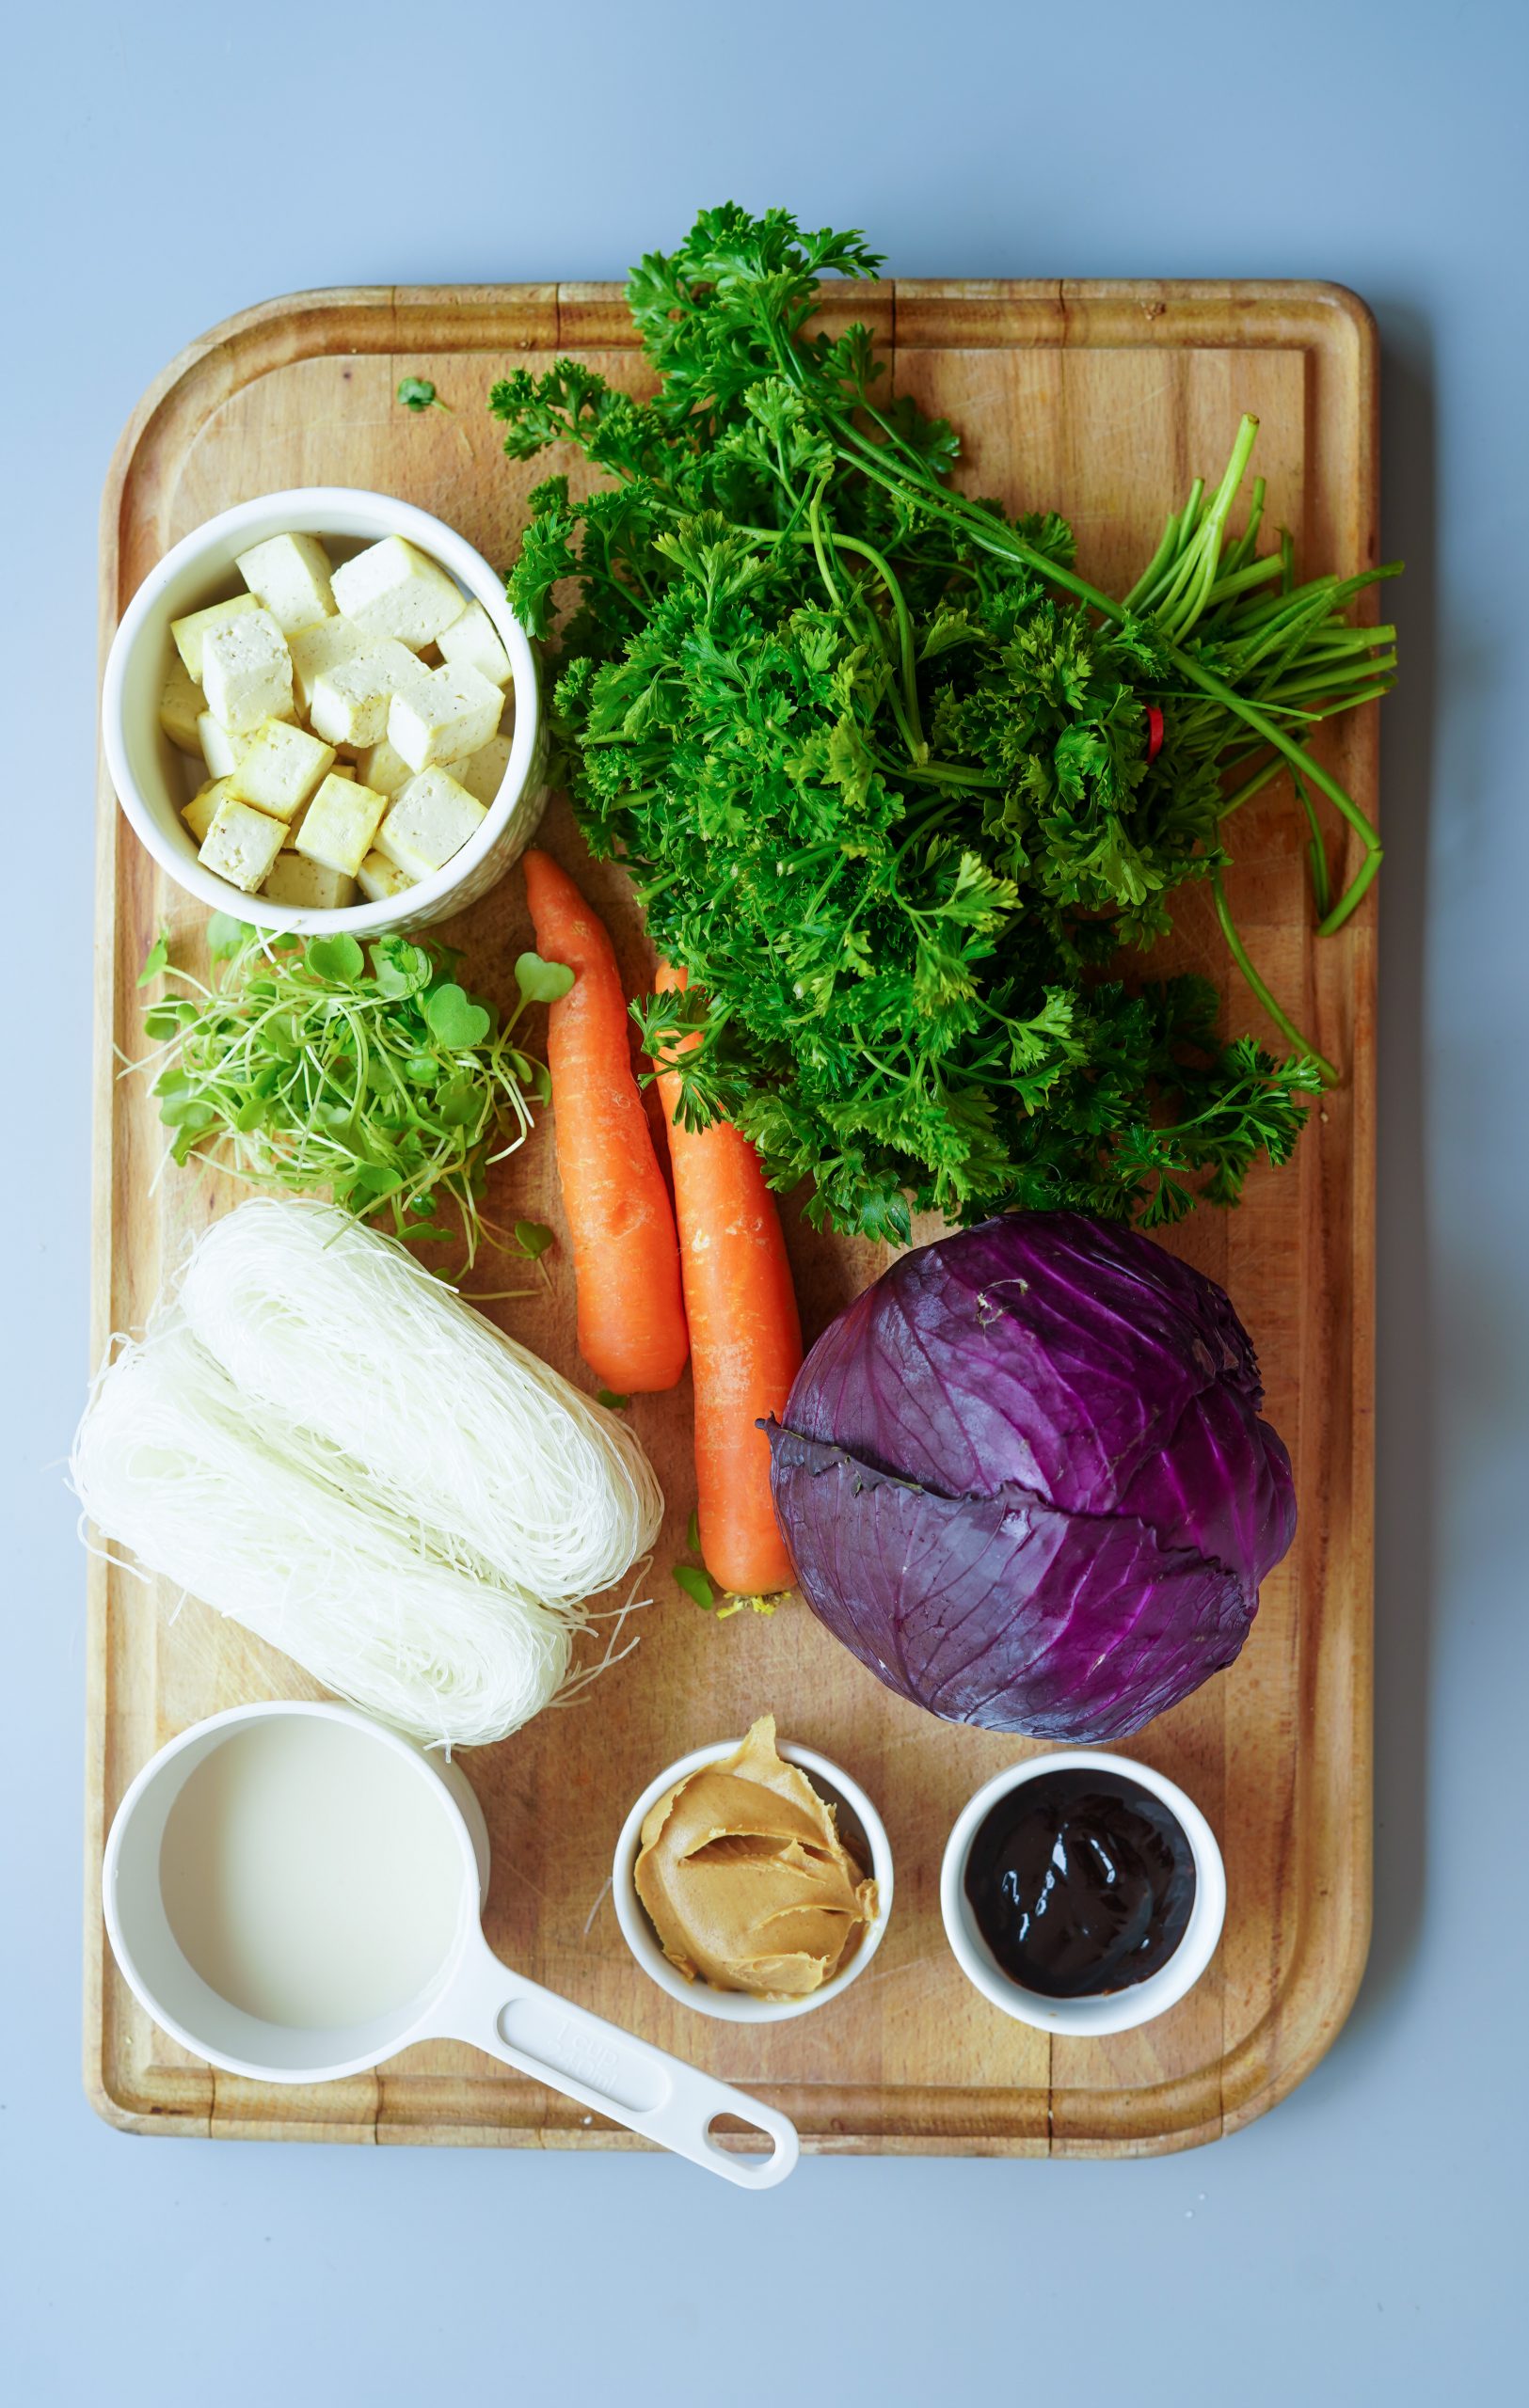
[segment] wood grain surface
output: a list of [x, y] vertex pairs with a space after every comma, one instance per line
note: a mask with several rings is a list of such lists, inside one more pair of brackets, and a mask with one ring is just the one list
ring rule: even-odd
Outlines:
[[[944, 1724], [888, 1694], [793, 1601], [770, 1619], [704, 1617], [669, 1580], [693, 1504], [689, 1386], [631, 1409], [670, 1500], [638, 1651], [572, 1706], [464, 1761], [493, 1837], [488, 1937], [509, 1963], [776, 2102], [814, 2149], [1041, 2156], [1138, 2155], [1202, 2143], [1264, 2113], [1316, 2063], [1347, 2014], [1366, 1954], [1370, 1889], [1375, 896], [1333, 941], [1313, 938], [1297, 813], [1282, 779], [1236, 820], [1229, 900], [1253, 957], [1321, 1049], [1346, 1069], [1284, 1173], [1256, 1172], [1237, 1213], [1199, 1212], [1170, 1243], [1225, 1284], [1258, 1344], [1274, 1421], [1296, 1462], [1301, 1527], [1237, 1665], [1125, 1746], [1185, 1784], [1217, 1829], [1227, 1859], [1230, 1909], [1219, 1956], [1188, 1999], [1146, 2029], [1104, 2041], [1052, 2040], [999, 2015], [963, 1978], [944, 1941], [936, 1892], [944, 1839], [965, 1798], [1027, 1744]], [[1195, 473], [1218, 475], [1241, 410], [1256, 412], [1270, 524], [1293, 529], [1302, 573], [1350, 572], [1376, 560], [1375, 339], [1368, 314], [1347, 293], [1316, 284], [953, 283], [831, 290], [824, 314], [870, 323], [898, 388], [954, 420], [967, 446], [962, 482], [1015, 507], [1058, 507], [1075, 521], [1084, 573], [1123, 591]], [[102, 642], [151, 562], [207, 515], [261, 492], [318, 482], [390, 490], [440, 515], [502, 565], [548, 463], [506, 463], [484, 403], [492, 377], [573, 351], [635, 388], [645, 379], [618, 287], [344, 290], [289, 297], [245, 313], [190, 348], [146, 396], [120, 443], [104, 502]], [[213, 2072], [156, 2031], [116, 1975], [100, 1923], [99, 1867], [104, 1829], [131, 1776], [164, 1740], [204, 1715], [248, 1698], [317, 1694], [292, 1664], [210, 1612], [93, 1559], [89, 1567], [86, 2075], [99, 2112], [133, 2131], [512, 2146], [640, 2146], [465, 2047], [417, 2047], [367, 2076], [327, 2087], [269, 2089]], [[882, 1809], [897, 1860], [897, 1909], [874, 1968], [822, 2013], [767, 2028], [713, 2023], [660, 1993], [627, 1954], [604, 1889], [614, 1838], [630, 1799], [670, 1760], [766, 1711], [859, 1779]], [[160, 923], [192, 958], [202, 913], [164, 881], [121, 818], [103, 772], [100, 799], [93, 1346], [139, 1323], [187, 1239], [238, 1196], [219, 1175], [160, 1170], [162, 1137], [145, 1083], [121, 1066], [139, 1050], [136, 971]], [[546, 1284], [490, 1265], [467, 1285], [532, 1291], [486, 1309], [576, 1380], [571, 1271], [559, 1246]], [[815, 1237], [792, 1208], [787, 1225], [808, 1340], [888, 1259], [872, 1245]], [[606, 913], [631, 985], [645, 986], [651, 959], [621, 873], [589, 863], [564, 802], [553, 801], [541, 837]], [[468, 950], [473, 984], [502, 994], [530, 928], [516, 871], [444, 935]], [[1180, 894], [1171, 956], [1218, 978], [1232, 1028], [1272, 1036], [1228, 968], [1202, 896]], [[546, 1129], [500, 1173], [488, 1212], [564, 1226]], [[1373, 814], [1377, 759], [1373, 707], [1324, 737], [1325, 754]], [[431, 377], [452, 411], [404, 412], [392, 397], [403, 373]]]

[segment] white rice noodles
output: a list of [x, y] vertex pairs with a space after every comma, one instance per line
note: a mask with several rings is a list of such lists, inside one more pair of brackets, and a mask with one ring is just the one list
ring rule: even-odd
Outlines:
[[327, 1206], [255, 1197], [212, 1227], [195, 1249], [179, 1288], [188, 1326], [241, 1392], [344, 1461], [343, 1478], [358, 1501], [412, 1511], [452, 1560], [488, 1566], [549, 1604], [574, 1604], [616, 1583], [655, 1541], [662, 1516], [662, 1492], [631, 1430], [471, 1308], [400, 1247]]
[[215, 1226], [190, 1257], [180, 1291], [99, 1376], [76, 1439], [71, 1475], [88, 1515], [149, 1567], [287, 1653], [325, 1686], [425, 1744], [484, 1745], [515, 1731], [565, 1688], [584, 1598], [617, 1582], [653, 1545], [663, 1505], [655, 1477], [629, 1430], [485, 1322], [393, 1245], [323, 1206], [255, 1198]]

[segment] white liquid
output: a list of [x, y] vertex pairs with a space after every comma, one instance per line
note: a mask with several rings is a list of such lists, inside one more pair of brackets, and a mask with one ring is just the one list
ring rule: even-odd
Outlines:
[[321, 1718], [275, 1716], [256, 1720], [213, 1750], [187, 1780], [166, 1821], [159, 1865], [163, 1901], [177, 1943], [199, 1975], [231, 2004], [270, 2022], [303, 2030], [358, 2024], [397, 2010], [425, 1988], [453, 1947], [466, 1883], [459, 1840], [446, 1804], [410, 1765], [359, 1730]]

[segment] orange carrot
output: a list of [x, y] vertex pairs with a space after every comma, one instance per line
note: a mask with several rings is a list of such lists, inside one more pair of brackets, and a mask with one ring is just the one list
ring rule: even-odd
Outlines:
[[550, 1006], [548, 1042], [559, 1176], [573, 1247], [580, 1352], [599, 1381], [622, 1394], [673, 1388], [683, 1371], [689, 1350], [675, 1220], [632, 1066], [628, 1002], [608, 932], [572, 881], [546, 853], [533, 848], [522, 856], [526, 886], [539, 953], [575, 971], [572, 990]]
[[[753, 1145], [729, 1124], [718, 1122], [700, 1132], [687, 1130], [677, 1119], [680, 1074], [669, 1069], [657, 1079], [668, 1125], [686, 1307], [692, 1339], [699, 1532], [703, 1560], [715, 1578], [738, 1594], [767, 1592], [789, 1586], [795, 1575], [774, 1514], [770, 1489], [770, 1449], [757, 1419], [781, 1413], [802, 1357], [800, 1322], [778, 1212]], [[662, 962], [655, 983], [661, 993], [685, 989], [688, 974]], [[686, 1051], [700, 1040], [695, 1035], [677, 1041], [673, 1052]]]

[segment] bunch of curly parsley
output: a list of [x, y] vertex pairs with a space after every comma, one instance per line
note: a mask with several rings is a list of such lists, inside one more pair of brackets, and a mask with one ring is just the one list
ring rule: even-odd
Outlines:
[[[499, 383], [490, 399], [514, 458], [569, 444], [612, 481], [576, 503], [562, 474], [540, 485], [508, 594], [533, 632], [547, 634], [556, 588], [574, 580], [554, 703], [565, 774], [591, 847], [630, 868], [655, 944], [691, 973], [691, 991], [637, 1006], [650, 1053], [683, 1022], [704, 1040], [682, 1057], [687, 1118], [727, 1115], [754, 1139], [777, 1187], [813, 1180], [809, 1215], [845, 1229], [906, 1241], [911, 1203], [965, 1221], [1006, 1207], [1067, 1205], [1150, 1222], [1178, 1218], [1199, 1194], [1230, 1204], [1256, 1155], [1286, 1160], [1327, 1065], [1312, 1054], [1257, 976], [1227, 915], [1220, 885], [1227, 816], [1284, 765], [1296, 772], [1321, 927], [1341, 926], [1379, 863], [1373, 830], [1300, 741], [1311, 721], [1386, 689], [1392, 630], [1346, 624], [1347, 606], [1368, 578], [1295, 584], [1289, 548], [1256, 554], [1263, 485], [1235, 541], [1226, 526], [1255, 433], [1246, 420], [1219, 488], [1194, 487], [1131, 595], [1116, 601], [1076, 577], [1071, 529], [1054, 515], [1012, 519], [948, 484], [960, 446], [948, 424], [878, 395], [870, 336], [810, 331], [817, 278], [876, 273], [864, 241], [729, 207], [706, 213], [675, 254], [644, 259], [628, 293], [659, 390], [640, 403], [574, 361]], [[1171, 891], [1208, 879], [1231, 949], [1294, 1049], [1278, 1064], [1251, 1041], [1220, 1042], [1214, 989], [1192, 976], [1131, 987], [1118, 974], [1122, 949], [1146, 949], [1167, 929]], [[1334, 900], [1314, 798], [1321, 791], [1362, 835], [1360, 874]]]

